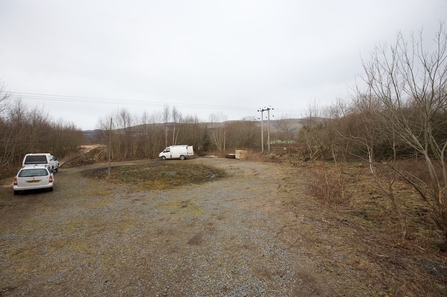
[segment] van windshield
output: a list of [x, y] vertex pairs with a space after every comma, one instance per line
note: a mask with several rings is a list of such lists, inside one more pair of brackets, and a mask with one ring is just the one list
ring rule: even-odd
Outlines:
[[45, 155], [31, 155], [26, 157], [24, 164], [47, 164], [47, 159]]

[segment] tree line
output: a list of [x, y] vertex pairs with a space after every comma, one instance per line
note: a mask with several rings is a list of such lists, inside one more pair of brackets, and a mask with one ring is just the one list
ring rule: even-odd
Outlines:
[[260, 145], [260, 138], [257, 120], [253, 118], [245, 118], [239, 121], [227, 121], [223, 113], [212, 114], [207, 122], [200, 121], [197, 116], [184, 116], [174, 107], [167, 106], [160, 112], [149, 115], [146, 111], [141, 115], [132, 115], [124, 107], [99, 120], [97, 127], [93, 136], [93, 141], [110, 147], [113, 159], [144, 158], [156, 158], [161, 150], [170, 145], [183, 144], [192, 145], [198, 154], [213, 151], [224, 153], [235, 148], [244, 149], [257, 149]]
[[51, 153], [57, 157], [62, 158], [68, 154], [76, 150], [85, 140], [83, 132], [77, 128], [74, 124], [66, 123], [62, 121], [53, 121], [49, 116], [47, 112], [40, 108], [30, 108], [25, 105], [18, 99], [12, 100], [11, 95], [4, 90], [3, 83], [0, 87], [0, 171], [4, 175], [9, 175], [20, 167], [25, 154], [35, 152], [47, 152]]

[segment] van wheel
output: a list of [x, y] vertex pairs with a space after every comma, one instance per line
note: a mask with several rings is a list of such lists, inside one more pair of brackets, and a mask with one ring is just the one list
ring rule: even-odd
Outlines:
[[180, 158], [180, 160], [185, 160], [185, 156], [183, 155], [181, 155]]
[[162, 155], [161, 160], [166, 160], [166, 158], [167, 157], [163, 156]]

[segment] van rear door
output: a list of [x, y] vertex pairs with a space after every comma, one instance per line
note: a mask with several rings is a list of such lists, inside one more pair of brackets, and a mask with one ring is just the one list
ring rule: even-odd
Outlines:
[[25, 157], [24, 165], [39, 164], [48, 164], [47, 157], [44, 155], [29, 155]]

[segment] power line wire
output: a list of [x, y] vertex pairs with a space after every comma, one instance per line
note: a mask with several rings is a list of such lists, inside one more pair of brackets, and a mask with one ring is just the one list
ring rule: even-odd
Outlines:
[[[37, 100], [44, 101], [64, 102], [77, 103], [102, 104], [140, 105], [138, 106], [164, 106], [168, 105], [177, 106], [184, 106], [188, 108], [212, 109], [225, 110], [251, 111], [253, 107], [244, 106], [224, 105], [213, 104], [191, 103], [157, 101], [139, 100], [132, 99], [112, 98], [101, 97], [79, 96], [64, 95], [21, 92], [15, 92], [11, 93], [0, 90], [0, 94], [11, 95], [11, 97], [17, 97], [24, 100], [39, 101]], [[289, 112], [300, 111], [302, 110], [275, 108], [279, 112]]]
[[225, 105], [209, 104], [189, 103], [173, 102], [151, 101], [142, 100], [124, 99], [111, 98], [99, 97], [75, 96], [64, 95], [44, 94], [36, 93], [16, 92], [11, 94], [24, 100], [34, 100], [51, 101], [62, 102], [66, 101], [70, 102], [91, 103], [114, 104], [120, 104], [143, 105], [148, 106], [157, 105], [161, 106], [170, 105], [175, 105], [191, 107], [202, 108], [212, 108], [225, 109], [240, 110], [242, 109], [251, 111], [252, 107], [241, 106]]

